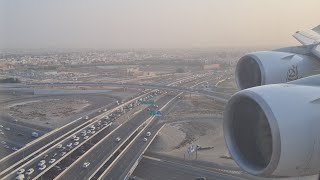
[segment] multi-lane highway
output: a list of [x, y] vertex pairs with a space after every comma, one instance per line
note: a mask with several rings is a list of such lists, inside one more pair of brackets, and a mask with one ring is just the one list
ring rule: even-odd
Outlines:
[[[94, 149], [87, 153], [74, 163], [66, 170], [60, 174], [58, 178], [65, 179], [87, 179], [91, 178], [91, 176], [95, 174], [97, 169], [99, 169], [112, 158], [114, 154], [116, 154], [119, 149], [123, 148], [123, 145], [127, 146], [127, 143], [131, 140], [130, 137], [135, 134], [139, 132], [138, 130], [142, 127], [144, 122], [149, 123], [154, 117], [149, 115], [147, 108], [138, 114], [120, 127], [115, 131], [107, 138], [100, 142]], [[166, 105], [168, 101], [170, 101], [173, 97], [169, 95], [161, 98], [160, 100], [156, 102], [159, 107]], [[90, 166], [86, 168], [82, 167], [85, 162], [90, 162]], [[116, 140], [117, 137], [120, 137], [121, 139], [118, 143]]]
[[[45, 178], [50, 179], [54, 178], [69, 179], [90, 178], [95, 179], [101, 176], [102, 180], [107, 175], [112, 175], [117, 174], [116, 177], [128, 177], [134, 168], [132, 168], [137, 160], [145, 150], [157, 133], [160, 127], [153, 119], [158, 119], [153, 116], [149, 116], [148, 109], [142, 109], [126, 120], [120, 123], [111, 118], [105, 119], [112, 113], [120, 117], [122, 112], [119, 113], [119, 108], [124, 107], [128, 107], [129, 104], [133, 105], [139, 99], [146, 97], [150, 98], [149, 94], [157, 91], [150, 91], [130, 100], [121, 105], [113, 104], [108, 107], [103, 107], [98, 111], [91, 114], [87, 117], [80, 118], [75, 121], [45, 135], [28, 145], [24, 148], [4, 159], [0, 160], [0, 164], [3, 163], [0, 175], [1, 179], [13, 179], [17, 176], [18, 170], [23, 171], [28, 171], [28, 173], [24, 172], [22, 174], [29, 179]], [[201, 84], [208, 74], [203, 74], [205, 75], [186, 77], [179, 79], [175, 79], [175, 82], [168, 84], [168, 87], [173, 86], [184, 89], [183, 84], [197, 83], [196, 85]], [[174, 99], [173, 94], [161, 97], [156, 103], [160, 108], [167, 105]], [[113, 167], [106, 170], [110, 164], [113, 166], [122, 166], [122, 162], [126, 162], [126, 171], [120, 174], [116, 172], [113, 173]], [[152, 134], [146, 142], [142, 142], [139, 138], [143, 137], [146, 130], [149, 130]], [[126, 152], [129, 148], [135, 152], [137, 156], [133, 156]], [[220, 96], [213, 95], [213, 97], [224, 99], [219, 93]], [[88, 164], [84, 171], [84, 164]], [[119, 137], [119, 141], [114, 140]], [[112, 173], [105, 173], [110, 171]]]
[[[91, 179], [104, 179], [109, 180], [114, 179], [128, 179], [135, 168], [138, 164], [141, 157], [144, 152], [148, 147], [161, 129], [164, 125], [163, 123], [158, 124], [158, 121], [154, 121], [152, 125], [146, 129], [137, 137], [135, 141], [133, 141], [130, 147], [128, 147], [126, 151], [123, 151], [124, 153], [114, 164], [103, 172], [100, 176], [101, 177], [94, 177]], [[151, 134], [149, 137], [147, 134], [149, 131]]]
[[[155, 137], [158, 133], [162, 126], [162, 124], [158, 124], [156, 119], [151, 126], [146, 129], [142, 134], [132, 141], [132, 144], [129, 146], [120, 154], [118, 159], [112, 164], [109, 167], [105, 168], [104, 172], [100, 175], [99, 173], [99, 176], [95, 176], [91, 179], [128, 179], [141, 159], [144, 153]], [[204, 83], [202, 82], [196, 82], [196, 84], [190, 87], [194, 87], [198, 85]], [[151, 133], [150, 137], [146, 136], [147, 132]], [[175, 98], [182, 95], [182, 92], [175, 97]], [[146, 138], [148, 139], [143, 139]]]
[[[148, 114], [148, 110], [144, 110], [146, 111], [142, 111], [135, 117], [111, 134], [110, 137], [106, 137], [95, 146], [73, 163], [65, 170], [56, 177], [56, 179], [78, 179], [80, 178], [89, 179], [93, 178], [99, 174], [100, 169], [108, 166], [113, 163], [112, 161], [117, 158], [119, 152], [120, 155], [122, 150], [136, 138], [135, 135], [139, 133], [139, 128], [141, 128], [144, 122], [149, 123], [154, 118]], [[164, 110], [164, 107], [174, 100], [177, 96], [166, 95], [156, 102], [158, 107], [162, 107], [160, 111]], [[116, 143], [115, 138], [118, 137], [124, 139], [122, 143]], [[90, 163], [90, 165], [84, 169], [83, 165], [86, 163]], [[48, 174], [51, 178], [52, 178], [52, 174]], [[101, 157], [97, 155], [101, 153]], [[82, 171], [84, 173], [78, 173]], [[133, 139], [129, 138], [133, 137]]]
[[[230, 98], [230, 95], [224, 93], [213, 91], [208, 91], [199, 89], [195, 89], [187, 87], [173, 86], [164, 85], [160, 84], [136, 84], [132, 83], [128, 84], [110, 83], [55, 83], [51, 85], [54, 86], [62, 86], [60, 87], [67, 86], [71, 86], [75, 85], [84, 86], [107, 86], [124, 87], [137, 88], [154, 89], [165, 90], [169, 91], [184, 92], [194, 93], [208, 96], [213, 98], [225, 104], [226, 100]], [[33, 84], [32, 87], [44, 85], [42, 84]]]
[[[106, 112], [102, 109], [86, 117], [81, 118], [65, 126], [60, 129], [53, 131], [42, 137], [38, 139], [34, 142], [26, 146], [26, 148], [22, 149], [18, 152], [13, 154], [2, 160], [0, 163], [3, 163], [1, 174], [1, 177], [7, 178], [7, 175], [13, 176], [18, 169], [24, 167], [26, 163], [30, 163], [41, 157], [46, 152], [54, 148], [58, 144], [62, 141], [69, 138], [77, 132], [81, 131], [89, 126], [93, 123], [98, 121], [107, 115], [118, 109], [127, 105], [147, 95], [141, 95], [119, 106], [115, 105], [113, 109]], [[29, 155], [26, 154], [29, 153]]]
[[[50, 83], [52, 84], [44, 83], [37, 83], [29, 84], [25, 87], [33, 88], [36, 87], [49, 85], [50, 86], [54, 87], [75, 86], [104, 86], [125, 87], [136, 88], [157, 89], [170, 91], [183, 92], [187, 92], [199, 94], [204, 95], [208, 97], [214, 98], [216, 100], [223, 103], [226, 103], [226, 100], [230, 98], [230, 95], [216, 91], [209, 91], [198, 89], [187, 87], [179, 86], [179, 84], [183, 83], [190, 80], [195, 79], [202, 78], [206, 76], [210, 76], [212, 74], [208, 73], [203, 73], [205, 74], [197, 75], [191, 75], [187, 77], [178, 79], [175, 79], [175, 83], [167, 84], [163, 82], [161, 82], [156, 84], [144, 83], [131, 83], [111, 82], [104, 83], [102, 82], [78, 82]], [[19, 91], [22, 88], [9, 88], [8, 91], [13, 90]]]
[[[4, 163], [5, 165], [0, 167], [6, 167], [6, 169], [2, 169], [1, 176], [6, 178], [14, 175], [17, 170], [25, 166], [27, 167], [31, 164], [42, 158], [43, 159], [42, 155], [48, 158], [47, 154], [45, 154], [53, 149], [52, 145], [56, 145], [61, 140], [62, 144], [63, 143], [71, 144], [72, 143], [65, 140], [72, 136], [76, 135], [79, 131], [83, 131], [83, 128], [87, 128], [89, 123], [95, 122], [102, 117], [105, 116], [105, 112], [99, 115], [99, 111], [92, 115], [92, 117], [95, 117], [94, 120], [90, 117], [86, 118], [81, 118], [57, 130], [52, 132], [45, 136], [30, 144], [23, 149], [14, 154], [19, 156], [9, 156], [4, 159], [2, 159], [0, 163]], [[53, 158], [49, 160], [53, 165], [59, 161]], [[52, 156], [56, 157], [56, 152], [54, 152]], [[33, 173], [37, 174], [35, 169], [36, 168], [31, 168], [35, 170]], [[101, 131], [105, 128], [100, 127]], [[192, 79], [190, 78], [182, 78], [185, 79]], [[78, 141], [81, 140], [80, 136]], [[85, 119], [85, 122], [81, 121]], [[27, 152], [31, 150], [33, 152]], [[22, 152], [22, 157], [20, 156]]]

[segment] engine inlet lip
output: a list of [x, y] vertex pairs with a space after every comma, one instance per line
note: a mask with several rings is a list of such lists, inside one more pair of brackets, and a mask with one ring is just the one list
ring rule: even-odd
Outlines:
[[262, 63], [258, 56], [257, 56], [254, 54], [246, 54], [245, 56], [241, 57], [236, 66], [235, 72], [236, 76], [235, 80], [238, 88], [238, 90], [242, 90], [245, 89], [245, 88], [241, 86], [240, 80], [238, 75], [240, 71], [241, 64], [247, 59], [251, 59], [255, 61], [258, 64], [260, 72], [261, 81], [261, 85], [265, 85], [266, 79], [265, 79], [266, 77], [265, 68], [264, 68]]
[[[281, 149], [281, 144], [279, 127], [273, 112], [270, 107], [264, 99], [259, 95], [251, 90], [249, 90], [254, 88], [249, 88], [251, 89], [244, 90], [235, 94], [229, 101], [225, 108], [224, 117], [223, 128], [225, 141], [230, 154], [240, 168], [249, 173], [255, 175], [263, 176], [268, 177], [275, 171], [278, 165], [280, 159]], [[233, 111], [235, 107], [231, 106], [242, 98], [248, 98], [252, 100], [258, 104], [264, 112], [266, 116], [271, 129], [272, 137], [272, 153], [270, 161], [265, 168], [257, 168], [251, 164], [241, 156], [238, 156], [241, 154], [240, 151], [233, 141], [233, 132], [231, 132], [231, 127], [233, 116]], [[258, 88], [260, 87], [255, 87]]]

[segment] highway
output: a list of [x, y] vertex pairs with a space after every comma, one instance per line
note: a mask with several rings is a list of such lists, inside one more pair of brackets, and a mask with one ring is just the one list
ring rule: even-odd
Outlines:
[[[22, 165], [23, 163], [28, 161], [39, 154], [41, 151], [45, 150], [50, 147], [53, 143], [57, 142], [62, 139], [71, 134], [77, 130], [91, 122], [84, 118], [79, 118], [74, 121], [60, 128], [54, 130], [44, 135], [28, 144], [24, 147], [0, 160], [0, 178], [5, 176], [8, 172], [14, 170], [18, 167]], [[98, 115], [98, 111], [88, 115], [89, 119]], [[116, 106], [114, 103], [113, 105], [104, 108], [111, 108]]]
[[[94, 120], [90, 119], [93, 117], [103, 117], [107, 113], [97, 111], [88, 115], [88, 120], [85, 118], [80, 118], [60, 128], [54, 130], [39, 138], [18, 151], [0, 160], [1, 167], [0, 178], [5, 177], [10, 173], [11, 176], [13, 176], [15, 170], [16, 171], [24, 165], [29, 162], [29, 164], [33, 160], [37, 158], [41, 158], [41, 154], [51, 148], [60, 141], [71, 136], [71, 134], [86, 126]], [[118, 105], [114, 103], [111, 106], [106, 108], [115, 108]], [[190, 79], [190, 77], [185, 77], [175, 81]], [[174, 84], [177, 82], [173, 82], [168, 85]], [[145, 95], [142, 95], [137, 98], [143, 97]], [[102, 110], [107, 107], [103, 107], [100, 109]], [[96, 121], [98, 118], [93, 119]], [[119, 105], [122, 106], [124, 105]]]
[[[28, 166], [25, 164], [33, 164], [36, 160], [41, 159], [43, 155], [47, 152], [51, 151], [56, 145], [60, 143], [59, 140], [65, 140], [69, 138], [80, 131], [81, 131], [85, 128], [88, 128], [89, 124], [91, 124], [101, 119], [105, 116], [109, 114], [120, 107], [115, 104], [115, 108], [106, 112], [103, 112], [103, 109], [100, 113], [99, 111], [91, 114], [88, 118], [81, 118], [71, 123], [62, 128], [57, 131], [53, 131], [47, 134], [47, 136], [41, 136], [45, 139], [38, 138], [36, 141], [29, 145], [27, 150], [30, 150], [31, 152], [28, 158], [23, 159], [23, 157], [16, 156], [10, 155], [5, 159], [3, 159], [7, 161], [14, 158], [19, 162], [8, 168], [9, 166], [5, 164], [0, 168], [7, 169], [1, 172], [2, 177], [5, 179], [10, 177], [6, 175], [14, 176], [14, 172], [23, 167]], [[119, 106], [124, 106], [131, 102], [133, 102], [140, 98], [146, 96], [142, 95], [136, 98], [129, 101]], [[46, 142], [49, 138], [52, 142]], [[38, 147], [40, 143], [43, 146]], [[24, 152], [26, 151], [22, 151], [22, 153]]]
[[[108, 153], [105, 159], [101, 160], [101, 157], [97, 156], [97, 154], [100, 154], [99, 148], [95, 147], [95, 149], [81, 157], [81, 160], [76, 161], [57, 177], [56, 179], [77, 179], [81, 178], [88, 179], [97, 179], [103, 172], [102, 177], [107, 174], [107, 179], [110, 178], [108, 175], [115, 176], [115, 179], [122, 179], [122, 177], [127, 175], [132, 168], [133, 164], [145, 150], [152, 140], [156, 135], [161, 126], [157, 125], [157, 119], [151, 123], [150, 127], [146, 128], [151, 131], [153, 135], [149, 138], [148, 142], [143, 142], [142, 138], [147, 131], [143, 130], [141, 135], [139, 135], [129, 142], [128, 146], [123, 148], [126, 150], [117, 152], [114, 150]], [[120, 166], [122, 171], [120, 172], [113, 169], [119, 169], [112, 167], [112, 169], [116, 172], [107, 173], [108, 171], [104, 171], [104, 169], [108, 169], [109, 165], [111, 167], [115, 162], [115, 166]], [[106, 149], [108, 145], [115, 141], [111, 139], [111, 142], [107, 142], [106, 145], [101, 147], [102, 149]], [[91, 162], [89, 167], [85, 168], [81, 166], [87, 162]], [[113, 156], [115, 153], [119, 153], [119, 155], [115, 157]], [[131, 153], [125, 153], [128, 149]], [[204, 82], [197, 83], [195, 86]], [[84, 173], [78, 173], [82, 171]], [[90, 167], [92, 163], [94, 164]], [[122, 167], [127, 167], [123, 169]], [[178, 94], [181, 95], [182, 93]], [[123, 133], [129, 133], [128, 132]], [[113, 149], [113, 147], [110, 148]], [[99, 163], [96, 162], [99, 161]]]
[[145, 180], [143, 179], [152, 180], [160, 180], [164, 179], [169, 180], [193, 180], [199, 177], [204, 177], [208, 180], [249, 180], [252, 178], [243, 177], [239, 177], [239, 175], [225, 172], [221, 171], [215, 171], [211, 169], [203, 168], [192, 165], [187, 164], [173, 161], [164, 160], [156, 158], [152, 158], [145, 156], [141, 161], [131, 177], [130, 180]]
[[[171, 86], [167, 85], [151, 84], [136, 84], [132, 83], [128, 84], [110, 83], [55, 83], [51, 85], [54, 86], [77, 86], [75, 85], [82, 86], [106, 86], [125, 87], [136, 88], [155, 89], [164, 90], [180, 92], [186, 92], [199, 94], [209, 96], [216, 99], [217, 101], [221, 101], [222, 103], [226, 103], [225, 99], [229, 99], [230, 95], [219, 92], [211, 91], [207, 91], [199, 89], [195, 89], [187, 87]], [[42, 85], [44, 84], [34, 84], [31, 86], [37, 86]]]
[[[98, 180], [104, 179], [109, 180], [126, 179], [130, 176], [134, 169], [134, 166], [138, 165], [137, 161], [148, 147], [161, 129], [164, 125], [163, 123], [158, 124], [158, 118], [155, 122], [154, 120], [153, 123], [145, 130], [137, 138], [130, 147], [128, 147], [126, 152], [124, 152], [123, 156], [120, 157], [114, 165], [107, 170], [102, 173], [100, 177], [94, 177], [91, 179], [100, 179]], [[146, 137], [146, 135], [147, 132], [151, 132], [151, 137]], [[147, 138], [147, 141], [145, 143], [143, 140], [145, 137]]]
[[[208, 97], [212, 98], [222, 103], [226, 103], [226, 99], [230, 99], [230, 95], [228, 94], [223, 93], [215, 91], [207, 91], [199, 89], [192, 88], [186, 87], [181, 87], [180, 88], [179, 83], [183, 83], [191, 79], [201, 78], [205, 76], [212, 75], [209, 73], [204, 73], [206, 74], [197, 75], [193, 75], [190, 77], [183, 78], [179, 79], [176, 79], [175, 83], [168, 84], [160, 83], [156, 84], [142, 83], [125, 83], [127, 84], [116, 82], [105, 82], [107, 83], [99, 82], [75, 82], [53, 83], [50, 84], [46, 83], [35, 83], [26, 85], [26, 87], [33, 88], [31, 87], [48, 86], [56, 87], [73, 86], [104, 86], [125, 87], [136, 88], [155, 89], [180, 92], [185, 92], [194, 93], [207, 96]], [[10, 88], [7, 90], [17, 90], [17, 91], [22, 88]]]
[[[147, 119], [154, 118], [148, 114], [147, 108], [128, 121], [115, 131], [107, 138], [100, 142], [98, 146], [94, 147], [94, 150], [91, 151], [83, 156], [77, 161], [73, 164], [65, 171], [61, 173], [57, 179], [88, 179], [104, 162], [109, 160], [126, 141], [125, 140], [130, 138], [133, 133], [136, 133], [136, 129], [142, 125]], [[164, 106], [167, 102], [173, 98], [173, 96], [168, 95], [161, 98], [161, 99], [155, 103], [160, 107]], [[86, 168], [81, 167], [86, 162], [90, 162], [90, 166]], [[120, 142], [116, 142], [115, 140], [118, 136], [122, 139]]]
[[[156, 124], [158, 123], [158, 119], [156, 119], [151, 126], [146, 129], [139, 137], [134, 140], [130, 146], [126, 147], [126, 149], [118, 156], [122, 156], [116, 160], [110, 167], [106, 168], [102, 174], [98, 174], [93, 178], [91, 179], [97, 179], [101, 180], [104, 179], [108, 180], [117, 179], [128, 179], [138, 164], [142, 157], [142, 156], [155, 137], [157, 135], [163, 124]], [[148, 139], [146, 142], [142, 141], [145, 136], [147, 132], [151, 132], [152, 135]], [[201, 83], [201, 82], [191, 86], [194, 87]], [[183, 93], [181, 93], [177, 96], [179, 96]]]
[[[93, 176], [100, 168], [105, 162], [112, 161], [112, 157], [120, 147], [120, 146], [113, 147], [116, 137], [126, 137], [127, 139], [131, 136], [129, 133], [133, 134], [140, 125], [147, 119], [150, 117], [147, 112], [139, 112], [141, 113], [129, 121], [133, 124], [129, 126], [134, 126], [134, 128], [127, 128], [125, 127], [127, 123], [121, 127], [111, 134], [109, 138], [99, 142], [99, 145], [94, 147], [94, 150], [91, 150], [87, 153], [86, 153], [79, 159], [72, 164], [64, 171], [57, 176], [56, 179], [77, 179], [82, 178], [87, 179]], [[155, 103], [160, 107], [166, 102], [172, 99], [171, 95], [167, 95], [158, 100], [160, 101]], [[90, 162], [90, 166], [84, 171], [82, 165], [86, 162]], [[107, 155], [103, 158], [96, 154], [102, 154]], [[53, 178], [51, 174], [46, 174], [51, 178]], [[82, 171], [84, 173], [78, 173]], [[138, 120], [135, 119], [137, 116]], [[118, 131], [120, 131], [119, 133], [118, 135]], [[147, 113], [147, 117], [146, 114], [144, 114]], [[112, 144], [112, 146], [109, 145]]]
[[[27, 162], [38, 156], [41, 152], [45, 151], [61, 140], [92, 122], [91, 118], [98, 116], [106, 112], [102, 112], [96, 111], [88, 115], [88, 120], [85, 118], [79, 118], [70, 123], [69, 123], [64, 126], [54, 130], [35, 140], [19, 150], [0, 160], [0, 178], [5, 177], [9, 173], [17, 169]], [[108, 106], [100, 108], [101, 110], [106, 109], [111, 109], [119, 106], [115, 103]], [[177, 80], [181, 80], [190, 79], [190, 77], [185, 77], [183, 78]], [[174, 82], [170, 84], [174, 84]], [[141, 97], [143, 96], [145, 95], [141, 95]]]
[[[103, 128], [101, 125], [96, 123], [109, 113], [111, 113], [111, 110], [106, 113], [99, 111], [100, 112], [95, 112], [83, 123], [84, 118], [80, 118], [64, 127], [50, 133], [46, 136], [44, 136], [39, 140], [32, 143], [32, 145], [28, 145], [24, 150], [19, 152], [24, 156], [27, 154], [29, 154], [25, 159], [18, 157], [16, 158], [21, 160], [19, 161], [14, 161], [13, 165], [1, 172], [1, 177], [5, 177], [2, 179], [10, 179], [15, 177], [15, 173], [18, 169], [22, 168], [27, 169], [33, 168], [35, 170], [33, 174], [28, 177], [31, 179], [36, 179], [40, 177], [51, 177], [50, 170], [47, 174], [46, 172], [57, 164], [66, 157], [71, 154], [79, 147], [84, 144], [88, 141], [94, 139], [89, 136], [89, 138], [85, 139], [81, 136], [80, 131], [88, 131], [89, 126], [93, 125], [100, 130], [95, 133], [99, 136], [93, 135], [91, 137], [99, 137], [97, 136], [103, 137], [102, 134], [105, 136], [110, 136], [108, 145], [110, 145], [110, 139], [112, 139], [113, 145], [115, 137], [113, 136], [120, 137], [125, 137], [126, 139], [130, 138], [129, 132], [135, 133], [137, 127], [141, 129], [142, 122], [151, 117], [146, 116], [142, 116], [139, 114], [149, 114], [145, 112], [141, 112], [136, 116], [135, 116], [129, 121], [125, 123], [127, 125], [121, 124], [118, 126], [105, 125]], [[69, 138], [73, 136], [79, 137], [77, 147], [72, 146], [67, 150], [66, 154], [62, 154], [62, 152], [58, 152], [57, 146], [59, 141], [64, 148], [68, 144], [72, 143], [76, 140]], [[47, 164], [50, 159], [54, 159], [54, 162], [49, 164], [45, 171], [38, 170], [37, 165], [41, 160], [45, 160]], [[161, 98], [157, 104], [161, 107], [165, 103], [169, 101], [172, 97], [168, 95]], [[177, 81], [194, 81], [195, 78], [191, 77], [187, 77]], [[11, 156], [0, 161], [0, 163], [10, 160], [16, 156]], [[25, 151], [31, 149], [34, 148], [35, 152], [29, 153]], [[114, 148], [119, 148], [121, 143], [118, 143]], [[69, 128], [71, 130], [64, 133], [62, 132]], [[51, 142], [47, 143], [44, 142], [51, 138]], [[41, 144], [44, 145], [37, 149], [37, 145]], [[117, 105], [113, 104], [114, 109], [118, 108]], [[56, 156], [60, 153], [61, 159]], [[100, 154], [104, 154], [102, 153], [95, 153], [95, 155]], [[170, 85], [178, 83], [177, 82], [169, 84]], [[74, 173], [71, 177], [76, 177]], [[57, 134], [61, 136], [53, 136]], [[0, 166], [3, 167], [9, 167], [7, 166]], [[112, 107], [108, 107], [109, 110]], [[81, 121], [82, 119], [82, 123], [78, 123]], [[115, 132], [121, 132], [118, 134]], [[90, 120], [93, 116], [94, 118]], [[56, 159], [52, 158], [56, 157]], [[83, 176], [79, 176], [82, 178]]]

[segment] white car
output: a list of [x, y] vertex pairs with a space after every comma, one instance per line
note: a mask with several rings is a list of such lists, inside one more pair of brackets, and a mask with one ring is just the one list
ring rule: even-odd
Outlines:
[[40, 166], [38, 169], [41, 171], [45, 169], [46, 167], [45, 163], [44, 165]]
[[89, 130], [88, 129], [87, 134], [90, 134], [91, 132], [91, 130]]
[[7, 143], [5, 141], [1, 141], [1, 144], [5, 145]]
[[12, 149], [13, 151], [17, 151], [19, 149], [17, 147], [13, 147]]
[[84, 139], [88, 139], [89, 137], [90, 136], [85, 136]]
[[118, 136], [115, 140], [117, 141], [115, 142], [118, 142], [122, 139], [119, 137]]
[[8, 131], [12, 130], [8, 127], [6, 128], [4, 129]]
[[147, 138], [143, 138], [143, 140], [145, 143], [148, 139]]
[[90, 164], [90, 162], [85, 162], [83, 165], [84, 168], [87, 168]]
[[79, 141], [79, 139], [81, 138], [78, 137], [74, 138], [74, 141]]
[[65, 146], [69, 147], [72, 147], [72, 144], [74, 143], [70, 143]]
[[74, 139], [78, 136], [74, 135], [73, 134], [72, 139]]
[[25, 169], [19, 169], [17, 172], [18, 176], [20, 174], [23, 174], [25, 171]]
[[56, 148], [61, 148], [62, 146], [62, 144], [58, 144]]
[[95, 134], [97, 132], [93, 130], [91, 133], [91, 134]]
[[57, 160], [55, 159], [50, 159], [49, 162], [49, 164], [51, 164], [55, 162]]
[[30, 169], [28, 169], [26, 173], [27, 175], [31, 175], [34, 171], [33, 167], [32, 169], [31, 167]]
[[82, 130], [81, 133], [84, 134], [86, 133], [86, 130]]
[[42, 166], [45, 165], [46, 161], [45, 160], [41, 160], [38, 164], [38, 166]]
[[75, 146], [79, 145], [79, 142], [75, 142], [74, 144]]
[[16, 180], [24, 180], [25, 179], [25, 175], [23, 174], [19, 174], [16, 178]]
[[60, 155], [61, 157], [65, 155], [66, 153], [67, 152], [62, 152]]
[[85, 132], [84, 134], [82, 134], [83, 137], [87, 135]]
[[88, 120], [90, 118], [87, 116], [85, 116], [85, 119]]
[[151, 135], [151, 132], [147, 132], [146, 135], [148, 137], [152, 136]]

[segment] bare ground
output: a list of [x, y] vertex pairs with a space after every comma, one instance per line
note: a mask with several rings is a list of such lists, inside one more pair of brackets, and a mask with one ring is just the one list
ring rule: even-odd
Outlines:
[[68, 123], [85, 113], [108, 104], [114, 100], [109, 97], [102, 94], [97, 94], [93, 95], [77, 95], [59, 96], [38, 98], [35, 100], [30, 99], [27, 101], [17, 102], [5, 105], [1, 110], [1, 114], [8, 114], [22, 122], [27, 124], [40, 126], [52, 129], [63, 126], [63, 125]]
[[191, 145], [199, 145], [204, 148], [208, 147], [208, 150], [199, 150], [197, 154], [198, 160], [207, 161], [229, 166], [236, 166], [232, 159], [221, 158], [229, 154], [224, 142], [222, 123], [222, 116], [221, 114], [223, 107], [214, 103], [212, 100], [204, 97], [194, 96], [189, 97], [187, 96], [174, 107], [170, 113], [166, 116], [166, 120], [168, 123], [162, 130], [150, 147], [151, 152], [161, 153], [172, 156], [183, 158], [195, 159], [195, 152], [189, 156], [186, 149]]

